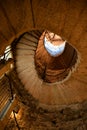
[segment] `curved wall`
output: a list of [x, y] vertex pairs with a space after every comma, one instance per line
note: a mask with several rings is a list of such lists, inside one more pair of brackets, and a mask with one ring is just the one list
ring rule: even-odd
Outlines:
[[[79, 1], [73, 0], [66, 0], [68, 1], [62, 0], [45, 0], [47, 1], [41, 0], [32, 0], [32, 6], [33, 10], [34, 22], [36, 28], [41, 28], [48, 29], [60, 35], [77, 47], [80, 50], [84, 48], [85, 50], [86, 45], [85, 43], [87, 39], [87, 17], [87, 1], [85, 0], [77, 0]], [[18, 0], [20, 1], [15, 0], [9, 1], [11, 0], [3, 0], [5, 1], [0, 1], [0, 54], [4, 52], [3, 51], [8, 44], [12, 42], [12, 41], [18, 34], [24, 32], [22, 31], [30, 30], [34, 27], [33, 25], [33, 21], [31, 9], [31, 0]]]

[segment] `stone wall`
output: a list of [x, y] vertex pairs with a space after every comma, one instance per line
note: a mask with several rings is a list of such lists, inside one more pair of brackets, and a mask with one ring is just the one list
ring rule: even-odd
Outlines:
[[[32, 14], [30, 0], [18, 0], [20, 1], [14, 0], [11, 1], [7, 0], [3, 0], [5, 1], [0, 1], [0, 54], [2, 54], [5, 49], [6, 46], [10, 44], [18, 35], [26, 30], [30, 30], [33, 28], [35, 23], [35, 28], [47, 29], [62, 36], [63, 37], [77, 47], [82, 47], [81, 43], [86, 41], [87, 35], [87, 23], [87, 16], [86, 18], [87, 10], [87, 1], [85, 0], [77, 0], [79, 1], [73, 0], [66, 0], [68, 1], [62, 0], [45, 0], [47, 1], [41, 0], [32, 0], [32, 5], [34, 20], [34, 24]], [[4, 42], [4, 46], [3, 44]]]
[[[24, 90], [22, 85], [21, 84], [18, 80], [16, 76], [14, 71], [10, 73], [10, 75], [14, 84], [15, 88], [14, 90], [15, 90], [19, 98], [19, 103], [17, 104], [21, 107], [20, 108], [17, 118], [17, 121], [19, 126], [21, 130], [87, 130], [87, 101], [85, 101], [81, 103], [77, 103], [72, 105], [68, 105], [64, 107], [60, 106], [62, 107], [59, 109], [51, 109], [49, 110], [42, 107], [39, 107], [39, 102], [34, 99], [31, 95]], [[10, 118], [8, 124], [6, 128], [6, 130], [16, 130], [17, 128], [14, 118]]]

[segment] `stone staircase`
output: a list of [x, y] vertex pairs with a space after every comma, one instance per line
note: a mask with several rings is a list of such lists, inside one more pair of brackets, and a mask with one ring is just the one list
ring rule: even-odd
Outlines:
[[41, 78], [40, 79], [35, 68], [35, 63], [34, 58], [36, 50], [38, 45], [38, 41], [43, 31], [34, 30], [25, 33], [19, 38], [14, 47], [14, 52], [15, 65], [16, 71], [18, 75], [19, 78], [24, 86], [24, 89], [31, 94], [34, 98], [38, 99], [41, 104], [41, 106], [45, 107], [45, 106], [50, 109], [52, 107], [59, 107], [62, 105], [67, 105], [84, 101], [87, 97], [87, 93], [86, 95], [87, 90], [87, 86], [83, 82], [76, 79], [75, 74], [72, 74], [68, 80], [66, 82], [62, 83], [48, 83], [44, 82]]
[[18, 74], [18, 76], [21, 80], [27, 90], [32, 93], [33, 92], [33, 88], [34, 90], [36, 85], [36, 89], [39, 91], [38, 89], [37, 89], [40, 84], [41, 84], [41, 80], [39, 80], [38, 76], [35, 70], [34, 59], [35, 52], [37, 48], [38, 42], [39, 39], [42, 33], [42, 31], [36, 30], [32, 30], [34, 31], [27, 32], [23, 35], [17, 43], [16, 48], [16, 53], [14, 52], [16, 56], [16, 70]]

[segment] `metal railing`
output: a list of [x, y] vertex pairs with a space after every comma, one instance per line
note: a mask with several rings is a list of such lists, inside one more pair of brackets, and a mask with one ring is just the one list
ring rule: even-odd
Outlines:
[[4, 74], [6, 75], [4, 76], [0, 79], [0, 120], [4, 114], [6, 110], [9, 106], [13, 100], [14, 98], [14, 94], [12, 88], [12, 84], [8, 75]]

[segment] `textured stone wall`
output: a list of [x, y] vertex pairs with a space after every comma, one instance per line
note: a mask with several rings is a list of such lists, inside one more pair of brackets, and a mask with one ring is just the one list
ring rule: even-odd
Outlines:
[[[59, 34], [67, 40], [68, 40], [75, 45], [76, 45], [77, 48], [82, 48], [82, 43], [86, 42], [87, 38], [87, 23], [87, 16], [86, 18], [87, 10], [87, 1], [85, 0], [77, 0], [79, 1], [73, 0], [66, 0], [68, 1], [62, 0], [45, 0], [47, 1], [41, 0], [32, 0], [32, 4], [33, 12], [35, 27], [37, 28], [41, 28], [48, 29], [58, 34]], [[33, 21], [31, 9], [30, 0], [15, 0], [9, 1], [11, 0], [6, 0], [2, 1], [2, 0], [0, 2], [0, 53], [3, 53], [3, 51], [7, 45], [11, 43], [14, 38], [21, 33], [26, 30], [28, 30], [34, 27], [33, 25]], [[3, 45], [4, 42], [4, 47]]]
[[11, 0], [13, 1], [7, 0], [3, 0], [5, 1], [0, 1], [0, 53], [3, 53], [3, 50], [5, 50], [5, 47], [10, 44], [11, 44], [11, 43], [19, 34], [20, 33], [24, 32], [24, 30], [27, 30], [33, 27], [32, 20], [31, 9], [30, 5], [30, 1], [28, 0]]
[[[87, 101], [86, 103], [81, 104], [85, 106], [85, 110], [83, 107], [81, 110], [81, 108], [77, 110], [73, 110], [68, 107], [65, 108], [59, 111], [58, 110], [54, 112], [55, 111], [48, 111], [41, 108], [37, 109], [32, 106], [34, 105], [32, 105], [29, 107], [25, 106], [27, 105], [21, 104], [20, 105], [21, 109], [18, 114], [20, 115], [18, 116], [17, 117], [17, 121], [19, 126], [21, 130], [87, 130]], [[17, 128], [17, 126], [16, 126], [14, 118], [10, 118], [8, 124], [6, 128], [6, 130], [16, 130]]]
[[[16, 76], [14, 71], [10, 73], [10, 75], [12, 78], [14, 84], [15, 90], [19, 98], [19, 103], [17, 104], [21, 107], [20, 108], [17, 118], [17, 121], [19, 126], [21, 130], [87, 130], [87, 101], [83, 101], [85, 102], [69, 105], [67, 105], [64, 107], [61, 106], [60, 109], [50, 109], [50, 110], [40, 107], [39, 106], [39, 102], [36, 100], [28, 93], [23, 89], [23, 87], [19, 81], [18, 83], [18, 80]], [[6, 125], [6, 130], [16, 130], [17, 128], [14, 118], [10, 118], [7, 127]]]

